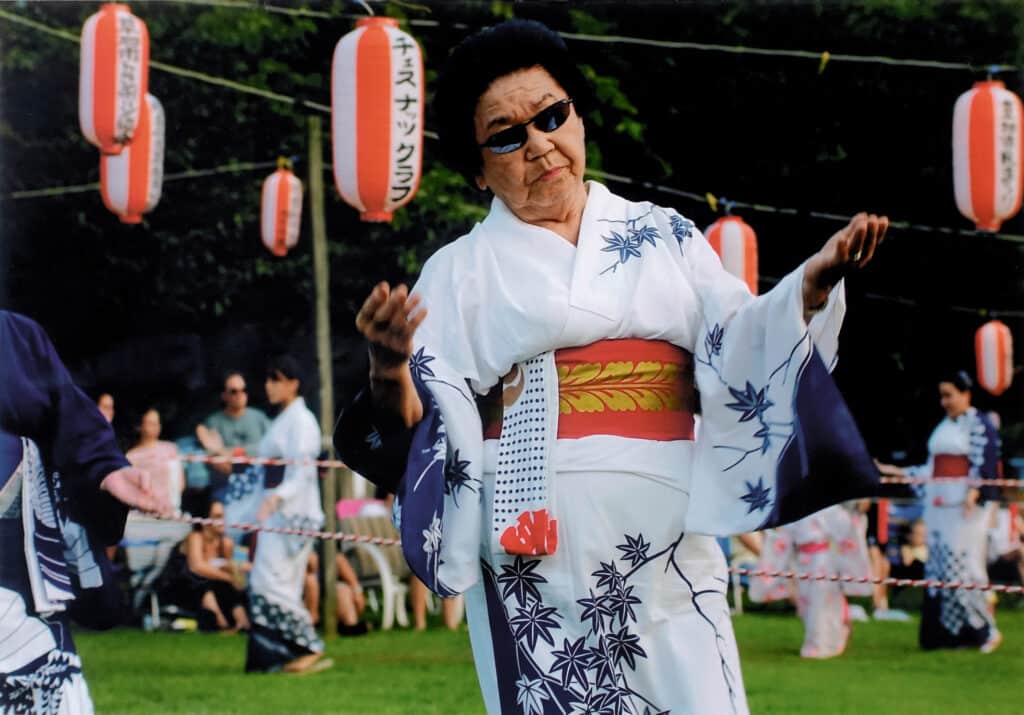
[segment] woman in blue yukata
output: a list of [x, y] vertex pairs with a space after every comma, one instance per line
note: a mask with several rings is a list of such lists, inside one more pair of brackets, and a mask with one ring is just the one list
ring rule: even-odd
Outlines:
[[[964, 482], [969, 478], [999, 478], [1000, 440], [992, 419], [971, 406], [972, 379], [965, 371], [959, 371], [938, 382], [940, 403], [946, 415], [932, 433], [928, 442], [929, 462], [920, 466], [901, 468], [885, 464], [878, 465], [882, 473], [891, 476], [925, 477], [931, 480], [917, 490], [924, 500], [924, 520], [928, 534], [928, 556], [924, 575], [929, 579], [987, 584], [987, 530], [994, 500], [999, 496], [998, 487], [975, 487]], [[991, 653], [1003, 642], [983, 592], [963, 589], [949, 590], [929, 588], [925, 593], [918, 641], [923, 649], [976, 647], [983, 653]]]
[[[830, 375], [845, 305], [841, 277], [870, 261], [887, 228], [887, 218], [860, 214], [770, 292], [756, 298], [727, 272], [694, 224], [671, 209], [620, 198], [597, 182], [585, 182], [585, 116], [592, 103], [591, 91], [558, 35], [536, 22], [513, 20], [475, 34], [453, 51], [437, 89], [435, 106], [444, 154], [473, 185], [493, 193], [490, 212], [470, 233], [440, 250], [426, 263], [413, 293], [381, 283], [372, 290], [355, 321], [370, 343], [370, 385], [343, 414], [334, 440], [350, 466], [396, 492], [395, 515], [407, 560], [418, 577], [441, 596], [465, 593], [475, 665], [489, 713], [744, 713], [748, 710], [726, 599], [726, 563], [713, 535], [739, 534], [791, 521], [837, 502], [871, 493], [878, 475]], [[694, 404], [699, 390], [703, 417], [700, 439], [694, 440]]]
[[0, 310], [0, 624], [0, 712], [13, 715], [91, 715], [93, 707], [71, 635], [70, 618], [92, 627], [112, 627], [119, 616], [120, 594], [102, 548], [121, 539], [128, 505], [156, 513], [169, 510], [168, 496], [155, 493], [149, 474], [131, 467], [117, 446], [112, 428], [92, 401], [75, 386], [44, 331], [28, 318]]

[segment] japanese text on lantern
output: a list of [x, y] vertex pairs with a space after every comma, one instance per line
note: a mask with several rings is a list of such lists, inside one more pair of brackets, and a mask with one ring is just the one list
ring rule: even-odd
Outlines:
[[1015, 104], [1010, 98], [1006, 98], [1001, 101], [1002, 106], [999, 142], [999, 178], [1000, 202], [1005, 205], [1014, 205], [1017, 190], [1016, 179], [1018, 172], [1017, 164], [1019, 149], [1017, 145], [1017, 116]]
[[138, 113], [139, 85], [140, 78], [138, 72], [142, 49], [142, 39], [139, 25], [134, 16], [124, 13], [118, 13], [118, 68], [117, 89], [119, 101], [117, 105], [118, 113], [116, 120], [116, 141], [121, 142], [127, 141], [135, 129]]
[[[395, 124], [400, 140], [393, 154], [394, 170], [391, 174], [394, 179], [389, 187], [391, 201], [401, 201], [412, 191], [416, 172], [417, 151], [416, 140], [420, 118], [420, 99], [421, 91], [418, 82], [418, 72], [419, 54], [412, 51], [416, 48], [406, 37], [398, 35], [393, 46], [393, 53], [397, 53], [396, 62], [396, 76], [394, 98], [396, 117]], [[405, 137], [413, 137], [408, 144], [401, 140]]]

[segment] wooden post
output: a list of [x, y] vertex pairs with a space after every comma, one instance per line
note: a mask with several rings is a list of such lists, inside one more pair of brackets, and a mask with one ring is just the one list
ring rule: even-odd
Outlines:
[[[332, 438], [335, 416], [333, 386], [333, 376], [329, 313], [329, 266], [324, 207], [324, 193], [322, 147], [322, 125], [320, 116], [309, 116], [309, 143], [308, 180], [311, 212], [313, 259], [315, 282], [316, 341], [320, 391], [320, 425], [324, 448], [330, 459], [335, 459]], [[324, 541], [322, 567], [323, 579], [321, 622], [326, 640], [336, 638], [336, 564], [337, 542], [329, 539]], [[323, 510], [325, 514], [325, 531], [337, 531], [336, 504], [337, 500], [337, 471], [331, 468], [321, 483]]]

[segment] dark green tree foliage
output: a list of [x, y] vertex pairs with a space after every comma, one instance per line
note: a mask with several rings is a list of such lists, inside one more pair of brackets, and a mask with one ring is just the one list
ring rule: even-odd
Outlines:
[[[297, 247], [285, 260], [272, 257], [259, 242], [260, 185], [270, 169], [167, 182], [159, 205], [140, 226], [121, 226], [94, 191], [25, 201], [6, 198], [16, 190], [98, 181], [98, 152], [80, 136], [77, 119], [78, 45], [0, 20], [0, 303], [41, 320], [90, 386], [114, 382], [129, 403], [159, 396], [190, 418], [197, 389], [209, 397], [219, 368], [237, 364], [257, 369], [266, 352], [286, 346], [311, 359], [313, 286], [308, 215]], [[832, 61], [820, 72], [815, 60], [567, 40], [600, 99], [587, 124], [590, 167], [704, 194], [797, 209], [795, 216], [739, 210], [759, 235], [762, 291], [819, 246], [840, 224], [807, 216], [810, 209], [843, 215], [864, 208], [922, 225], [970, 229], [953, 202], [950, 139], [954, 99], [985, 73]], [[408, 28], [423, 45], [429, 90], [448, 50], [471, 30], [510, 16], [535, 17], [564, 32], [965, 62], [1022, 64], [1020, 6], [1010, 2], [764, 2], [508, 3], [487, 2], [373, 3], [378, 12], [440, 24]], [[948, 309], [951, 304], [1016, 312], [1024, 309], [1020, 243], [910, 229], [895, 232], [871, 271], [848, 285], [850, 305], [838, 378], [877, 453], [909, 447], [917, 455], [939, 414], [934, 389], [938, 370], [973, 366], [973, 333], [986, 317]], [[330, 60], [336, 40], [351, 29], [358, 4], [339, 1], [278, 4], [311, 9], [330, 17], [178, 3], [133, 4], [149, 27], [153, 59], [322, 104], [330, 103]], [[427, 138], [425, 170], [417, 198], [388, 225], [362, 224], [326, 179], [335, 356], [342, 402], [359, 381], [362, 347], [354, 333], [353, 315], [376, 280], [411, 281], [428, 255], [484, 217], [489, 200], [438, 163], [435, 142]], [[151, 70], [149, 87], [164, 104], [168, 121], [166, 173], [294, 156], [296, 173], [307, 183], [306, 118], [310, 110]], [[128, 378], [123, 356], [141, 335], [194, 337], [202, 354], [176, 372], [152, 360], [148, 380]], [[9, 3], [4, 9], [75, 33], [98, 3]], [[716, 218], [709, 206], [636, 186], [609, 184], [618, 193], [674, 206], [704, 227]], [[1001, 399], [978, 398], [1013, 424], [1022, 420], [1021, 381]], [[1004, 317], [1019, 342], [1024, 353], [1024, 320]], [[1024, 233], [1020, 216], [1004, 226], [1005, 233]], [[1010, 89], [1022, 90], [1019, 74], [1003, 75]], [[917, 305], [876, 299], [873, 295], [902, 296]]]

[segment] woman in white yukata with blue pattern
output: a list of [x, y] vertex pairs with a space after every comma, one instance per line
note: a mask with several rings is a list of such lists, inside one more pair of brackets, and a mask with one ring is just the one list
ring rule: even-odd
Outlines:
[[[466, 593], [471, 641], [484, 700], [489, 713], [747, 713], [747, 705], [727, 606], [725, 561], [711, 534], [739, 533], [793, 520], [837, 501], [870, 493], [878, 478], [852, 420], [829, 376], [843, 311], [842, 275], [867, 263], [886, 230], [887, 219], [860, 215], [769, 293], [757, 299], [725, 270], [699, 231], [673, 210], [626, 200], [583, 178], [585, 167], [584, 116], [592, 101], [588, 86], [557, 34], [536, 22], [510, 21], [476, 34], [453, 51], [435, 99], [442, 148], [452, 165], [477, 186], [494, 194], [489, 215], [467, 235], [440, 250], [425, 265], [413, 295], [383, 283], [374, 288], [355, 321], [371, 343], [371, 385], [343, 415], [335, 439], [348, 464], [396, 492], [396, 516], [406, 557], [417, 576], [440, 595]], [[703, 419], [699, 441], [693, 437], [695, 389], [700, 391]]]

